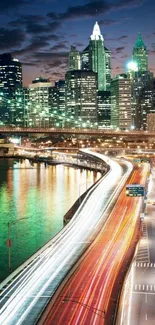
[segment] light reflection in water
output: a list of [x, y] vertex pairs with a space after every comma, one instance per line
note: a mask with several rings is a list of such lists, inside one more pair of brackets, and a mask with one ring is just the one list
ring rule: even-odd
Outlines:
[[[11, 253], [11, 266], [13, 271], [18, 266], [62, 229], [63, 225], [63, 216], [68, 210], [77, 198], [100, 177], [100, 173], [66, 167], [62, 165], [44, 167], [44, 164], [31, 164], [27, 159], [19, 162], [9, 159], [0, 159], [0, 281], [8, 275], [8, 249], [6, 245], [8, 234], [8, 221], [10, 224], [12, 244]], [[21, 217], [25, 219], [20, 221]]]

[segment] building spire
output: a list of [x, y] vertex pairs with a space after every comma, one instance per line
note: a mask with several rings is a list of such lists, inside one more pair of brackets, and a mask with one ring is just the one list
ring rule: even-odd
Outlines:
[[100, 40], [104, 41], [103, 36], [101, 34], [100, 28], [98, 24], [98, 22], [96, 22], [94, 26], [92, 35], [91, 36], [91, 40]]
[[137, 48], [144, 48], [142, 47], [146, 48], [146, 47], [142, 39], [141, 33], [139, 31], [138, 36], [138, 38], [134, 47]]

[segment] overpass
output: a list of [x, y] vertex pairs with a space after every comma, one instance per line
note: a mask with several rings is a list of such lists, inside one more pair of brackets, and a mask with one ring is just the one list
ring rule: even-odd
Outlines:
[[66, 135], [86, 135], [99, 136], [116, 137], [116, 136], [137, 138], [155, 138], [155, 132], [144, 131], [126, 130], [119, 130], [99, 129], [92, 129], [80, 128], [82, 129], [74, 128], [39, 128], [19, 127], [0, 127], [0, 134], [21, 134], [19, 135], [26, 134], [35, 134]]

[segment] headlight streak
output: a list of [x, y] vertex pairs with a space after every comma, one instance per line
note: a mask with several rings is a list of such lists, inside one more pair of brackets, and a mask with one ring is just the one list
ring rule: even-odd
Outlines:
[[[122, 265], [126, 260], [126, 255], [129, 251], [130, 246], [134, 235], [134, 231], [139, 223], [138, 221], [139, 217], [138, 213], [140, 208], [140, 203], [141, 199], [137, 198], [131, 199], [126, 197], [124, 188], [118, 199], [114, 208], [110, 214], [108, 219], [103, 229], [92, 244], [87, 252], [80, 262], [79, 266], [71, 276], [63, 287], [59, 291], [54, 300], [52, 300], [47, 310], [41, 319], [40, 324], [64, 324], [68, 325], [80, 323], [81, 324], [104, 324], [104, 315], [105, 315], [105, 323], [108, 324], [109, 310], [110, 305], [112, 304], [111, 297], [113, 298], [112, 291], [113, 287], [116, 282], [117, 275], [121, 272]], [[118, 230], [118, 236], [114, 237], [114, 242], [107, 253], [106, 257], [102, 260], [104, 252], [112, 237], [122, 215], [123, 209], [127, 204], [128, 210], [120, 228]], [[137, 171], [135, 170], [130, 178], [130, 182], [145, 182], [146, 178], [146, 170], [143, 165], [142, 168]], [[94, 312], [91, 313], [85, 306], [92, 306], [93, 308], [102, 311], [98, 315]], [[141, 171], [143, 168], [145, 177]], [[90, 291], [90, 295], [88, 297], [88, 291]], [[79, 313], [81, 313], [80, 320], [79, 317]], [[94, 281], [94, 277], [96, 277], [96, 281]], [[127, 323], [125, 320], [123, 325]], [[66, 304], [61, 303], [66, 301]], [[117, 253], [119, 247], [119, 254]], [[65, 301], [61, 300], [66, 298]], [[80, 306], [79, 303], [83, 302]], [[100, 269], [98, 267], [100, 263]], [[113, 271], [111, 269], [113, 265]], [[96, 316], [96, 322], [94, 320]], [[105, 314], [103, 315], [104, 310]]]
[[[135, 274], [135, 268], [134, 266], [135, 260], [134, 260], [131, 265], [131, 267], [129, 271], [125, 280], [124, 285], [122, 292], [122, 294], [121, 303], [119, 307], [118, 316], [116, 321], [116, 325], [123, 325], [125, 324], [130, 325], [132, 300], [132, 293]], [[143, 202], [141, 197], [139, 200], [138, 206], [136, 210], [135, 216], [136, 220], [139, 216], [141, 211], [141, 209]], [[148, 192], [152, 191], [152, 187], [153, 185], [151, 177], [150, 180], [148, 188]], [[143, 171], [142, 177], [144, 178], [146, 173], [148, 172], [147, 169], [147, 164], [145, 168], [146, 169], [145, 174]], [[136, 250], [135, 255], [136, 257], [136, 254], [137, 250]], [[123, 309], [122, 307], [123, 305]]]
[[[83, 249], [79, 243], [89, 242], [89, 235], [88, 228], [95, 228], [95, 226], [100, 220], [103, 214], [111, 202], [111, 190], [115, 184], [119, 183], [122, 172], [121, 167], [114, 161], [108, 159], [111, 169], [110, 171], [98, 185], [94, 191], [86, 197], [84, 202], [78, 210], [68, 227], [60, 234], [57, 241], [50, 247], [48, 247], [48, 252], [44, 251], [34, 265], [28, 270], [28, 274], [25, 274], [23, 281], [19, 286], [15, 285], [14, 292], [1, 309], [2, 314], [0, 324], [8, 324], [8, 320], [10, 325], [17, 324], [21, 324], [23, 320], [28, 314], [47, 287], [53, 281], [55, 281], [58, 272], [65, 272], [64, 267], [69, 260], [71, 253], [73, 262], [66, 266], [70, 268], [76, 261], [77, 257], [81, 255]], [[132, 169], [132, 164], [127, 163], [128, 170], [125, 174], [127, 178]], [[61, 279], [64, 277], [65, 273], [63, 273], [63, 277], [61, 274]], [[41, 261], [42, 259], [42, 265], [39, 265]], [[106, 189], [106, 192], [102, 191]], [[10, 293], [12, 289], [10, 288]], [[11, 283], [10, 287], [12, 287]], [[3, 294], [5, 294], [4, 290]], [[24, 312], [20, 310], [24, 310]]]

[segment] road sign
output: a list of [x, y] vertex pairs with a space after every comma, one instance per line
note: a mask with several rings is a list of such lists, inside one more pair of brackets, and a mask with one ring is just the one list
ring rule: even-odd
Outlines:
[[141, 158], [141, 162], [144, 162], [149, 163], [150, 161], [150, 159], [146, 157], [142, 157], [144, 158]]
[[126, 196], [135, 197], [140, 197], [145, 195], [145, 189], [143, 185], [137, 184], [129, 184], [127, 185], [126, 186]]

